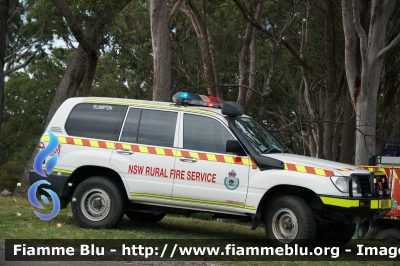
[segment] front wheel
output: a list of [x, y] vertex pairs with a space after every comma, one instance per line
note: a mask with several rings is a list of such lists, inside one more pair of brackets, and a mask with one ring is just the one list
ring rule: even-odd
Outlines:
[[277, 198], [266, 210], [265, 217], [265, 232], [270, 243], [274, 245], [285, 244], [307, 244], [314, 239], [316, 228], [315, 219], [311, 209], [305, 200], [297, 196], [289, 195]]
[[111, 228], [117, 225], [122, 219], [124, 215], [126, 203], [122, 190], [115, 182], [108, 178], [97, 176], [95, 177], [91, 177], [80, 183], [74, 192], [72, 198], [72, 210], [75, 219], [81, 227], [86, 228], [100, 229], [107, 228]]

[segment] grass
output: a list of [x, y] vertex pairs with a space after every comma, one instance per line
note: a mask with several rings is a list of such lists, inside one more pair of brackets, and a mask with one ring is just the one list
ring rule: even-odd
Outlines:
[[[163, 220], [156, 224], [133, 223], [126, 216], [116, 229], [101, 230], [85, 229], [79, 227], [72, 217], [68, 217], [68, 213], [72, 213], [69, 205], [66, 209], [62, 209], [59, 214], [55, 218], [48, 221], [42, 221], [33, 213], [37, 209], [30, 204], [27, 198], [0, 197], [0, 240], [9, 239], [119, 239], [168, 239], [172, 240], [179, 239], [192, 239], [198, 242], [202, 239], [265, 239], [264, 227], [260, 226], [257, 230], [251, 231], [250, 227], [236, 221], [217, 222], [206, 215], [202, 214], [196, 215], [197, 218], [186, 218], [182, 216], [167, 215]], [[345, 266], [360, 265], [397, 265], [397, 262], [374, 262], [370, 261], [360, 262], [353, 261], [349, 262], [330, 261], [320, 262], [310, 262], [282, 261], [280, 262], [267, 262], [277, 265], [325, 265], [341, 265]], [[264, 265], [266, 262], [218, 262], [217, 264]], [[52, 206], [42, 205], [48, 207], [40, 211], [43, 213], [50, 213]], [[57, 227], [58, 223], [62, 227]], [[16, 215], [19, 211], [20, 216]]]
[[[25, 198], [0, 197], [0, 239], [105, 239], [189, 239], [248, 238], [256, 238], [260, 239], [264, 238], [264, 231], [262, 227], [252, 232], [249, 227], [234, 221], [226, 223], [218, 223], [204, 215], [200, 216], [202, 219], [168, 215], [161, 221], [156, 224], [133, 223], [125, 216], [123, 220], [116, 229], [104, 230], [96, 230], [80, 228], [73, 218], [68, 216], [68, 213], [72, 213], [70, 205], [65, 209], [61, 209], [58, 215], [54, 218], [48, 221], [41, 221], [34, 213], [35, 210], [44, 213], [50, 213], [52, 206], [41, 205], [43, 206], [50, 207], [49, 210], [39, 210], [32, 206], [29, 201]], [[56, 226], [61, 223], [61, 227]], [[17, 216], [18, 211], [21, 215]]]

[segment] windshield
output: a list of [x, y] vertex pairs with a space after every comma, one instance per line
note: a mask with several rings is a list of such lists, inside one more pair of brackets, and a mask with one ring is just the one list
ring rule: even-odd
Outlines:
[[235, 120], [236, 127], [240, 129], [244, 135], [256, 150], [257, 150], [261, 153], [281, 153], [286, 151], [286, 148], [275, 139], [263, 126], [254, 120], [250, 118], [246, 117], [237, 117]]

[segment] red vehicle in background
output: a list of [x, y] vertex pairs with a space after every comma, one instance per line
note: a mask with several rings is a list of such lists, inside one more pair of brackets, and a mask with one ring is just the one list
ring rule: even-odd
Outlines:
[[366, 169], [372, 172], [377, 176], [385, 177], [391, 189], [392, 206], [391, 211], [387, 213], [386, 218], [375, 220], [358, 225], [355, 238], [376, 239], [395, 239], [400, 241], [400, 167], [400, 143], [388, 143], [382, 152], [382, 156], [378, 158], [378, 166], [357, 166]]

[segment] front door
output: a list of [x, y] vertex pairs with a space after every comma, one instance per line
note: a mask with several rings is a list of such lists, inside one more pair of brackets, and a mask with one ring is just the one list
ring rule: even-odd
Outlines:
[[173, 199], [177, 205], [199, 209], [210, 210], [218, 210], [230, 213], [243, 213], [245, 208], [250, 162], [248, 156], [239, 156], [226, 153], [226, 141], [235, 139], [228, 129], [222, 122], [210, 116], [196, 114], [184, 113], [181, 127], [183, 127], [178, 147], [180, 147], [175, 164], [174, 178]]

